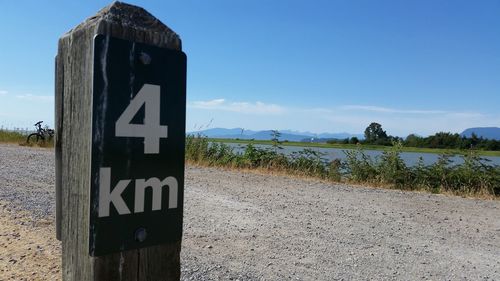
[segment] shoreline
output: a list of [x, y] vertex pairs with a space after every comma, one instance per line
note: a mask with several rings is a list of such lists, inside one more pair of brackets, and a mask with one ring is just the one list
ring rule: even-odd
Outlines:
[[[360, 148], [364, 150], [385, 151], [391, 150], [391, 146], [372, 145], [340, 144], [314, 143], [303, 142], [285, 141], [278, 144], [281, 146], [304, 147], [330, 148], [337, 149], [350, 149], [352, 150]], [[470, 151], [466, 150], [451, 149], [429, 148], [407, 147], [402, 147], [402, 152], [423, 153], [439, 154], [462, 155], [467, 155]], [[250, 144], [248, 143], [266, 145], [272, 145], [272, 141], [264, 140], [249, 140], [235, 139], [213, 138], [207, 138], [210, 142], [244, 144]], [[485, 156], [500, 157], [500, 151], [472, 150], [480, 156]]]

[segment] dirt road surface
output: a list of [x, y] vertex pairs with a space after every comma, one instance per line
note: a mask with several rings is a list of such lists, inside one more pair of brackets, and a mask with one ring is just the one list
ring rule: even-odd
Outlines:
[[[186, 171], [184, 232], [182, 255], [182, 280], [500, 280], [500, 202], [465, 198], [329, 184], [319, 181], [189, 166]], [[0, 144], [0, 274], [0, 280], [57, 280], [60, 269], [60, 244], [54, 238], [54, 172], [53, 150]]]

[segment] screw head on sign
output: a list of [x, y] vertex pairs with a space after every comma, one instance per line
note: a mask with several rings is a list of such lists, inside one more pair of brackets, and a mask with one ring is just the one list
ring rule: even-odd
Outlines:
[[135, 240], [138, 242], [144, 242], [146, 240], [147, 234], [146, 229], [141, 227], [142, 228], [138, 228], [135, 232]]
[[141, 62], [145, 65], [149, 65], [150, 64], [152, 59], [151, 59], [150, 55], [146, 54], [148, 53], [142, 52], [141, 51], [139, 58]]

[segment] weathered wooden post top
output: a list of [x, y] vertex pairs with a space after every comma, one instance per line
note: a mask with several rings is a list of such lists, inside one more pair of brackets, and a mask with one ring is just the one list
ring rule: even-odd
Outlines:
[[183, 208], [186, 83], [186, 57], [181, 50], [181, 41], [178, 35], [142, 8], [118, 2], [114, 2], [60, 38], [56, 63], [56, 212], [57, 235], [62, 241], [63, 280], [180, 280], [179, 256], [181, 247]]

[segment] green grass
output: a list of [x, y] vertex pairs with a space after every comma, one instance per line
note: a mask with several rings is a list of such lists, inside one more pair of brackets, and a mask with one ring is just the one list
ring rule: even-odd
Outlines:
[[[347, 160], [343, 161], [337, 159], [330, 161], [324, 158], [322, 153], [306, 148], [287, 157], [281, 153], [277, 143], [262, 141], [249, 142], [244, 140], [225, 140], [232, 143], [246, 143], [243, 153], [236, 153], [231, 146], [217, 140], [196, 136], [187, 136], [186, 141], [186, 160], [190, 163], [212, 166], [241, 169], [256, 169], [274, 172], [282, 172], [287, 174], [317, 178], [328, 181], [364, 184], [406, 190], [421, 190], [434, 193], [449, 193], [464, 196], [475, 196], [500, 198], [500, 166], [485, 164], [476, 151], [469, 151], [460, 156], [465, 160], [462, 164], [450, 165], [449, 154], [441, 154], [437, 162], [431, 165], [424, 165], [422, 157], [415, 166], [406, 166], [400, 155], [405, 149], [400, 142], [386, 148], [378, 159], [373, 158], [364, 152], [365, 146], [307, 144], [311, 146], [324, 147], [355, 148], [345, 151]], [[256, 147], [255, 144], [272, 144], [268, 148]]]
[[26, 143], [27, 135], [17, 132], [2, 130], [0, 130], [0, 143], [14, 143], [18, 144], [22, 146], [28, 146], [49, 147], [53, 147], [53, 140], [45, 141], [46, 142], [40, 141], [37, 143]]
[[[333, 144], [321, 143], [299, 142], [295, 142], [287, 141], [280, 144], [282, 146], [309, 147], [329, 148], [348, 149], [357, 149], [361, 148], [367, 150], [389, 151], [393, 148], [389, 146], [376, 145], [356, 144]], [[466, 155], [470, 152], [469, 150], [449, 149], [427, 148], [408, 147], [404, 147], [400, 150], [403, 152], [430, 153], [437, 154], [464, 155]], [[209, 138], [208, 140], [211, 142], [228, 143], [232, 143], [247, 144], [251, 143], [255, 144], [272, 145], [272, 141], [264, 140], [243, 140], [216, 138]], [[500, 151], [491, 151], [475, 150], [476, 153], [481, 156], [493, 156], [500, 157]]]
[[7, 143], [18, 143], [25, 142], [26, 140], [26, 136], [18, 132], [14, 132], [10, 131], [0, 130], [0, 142]]

